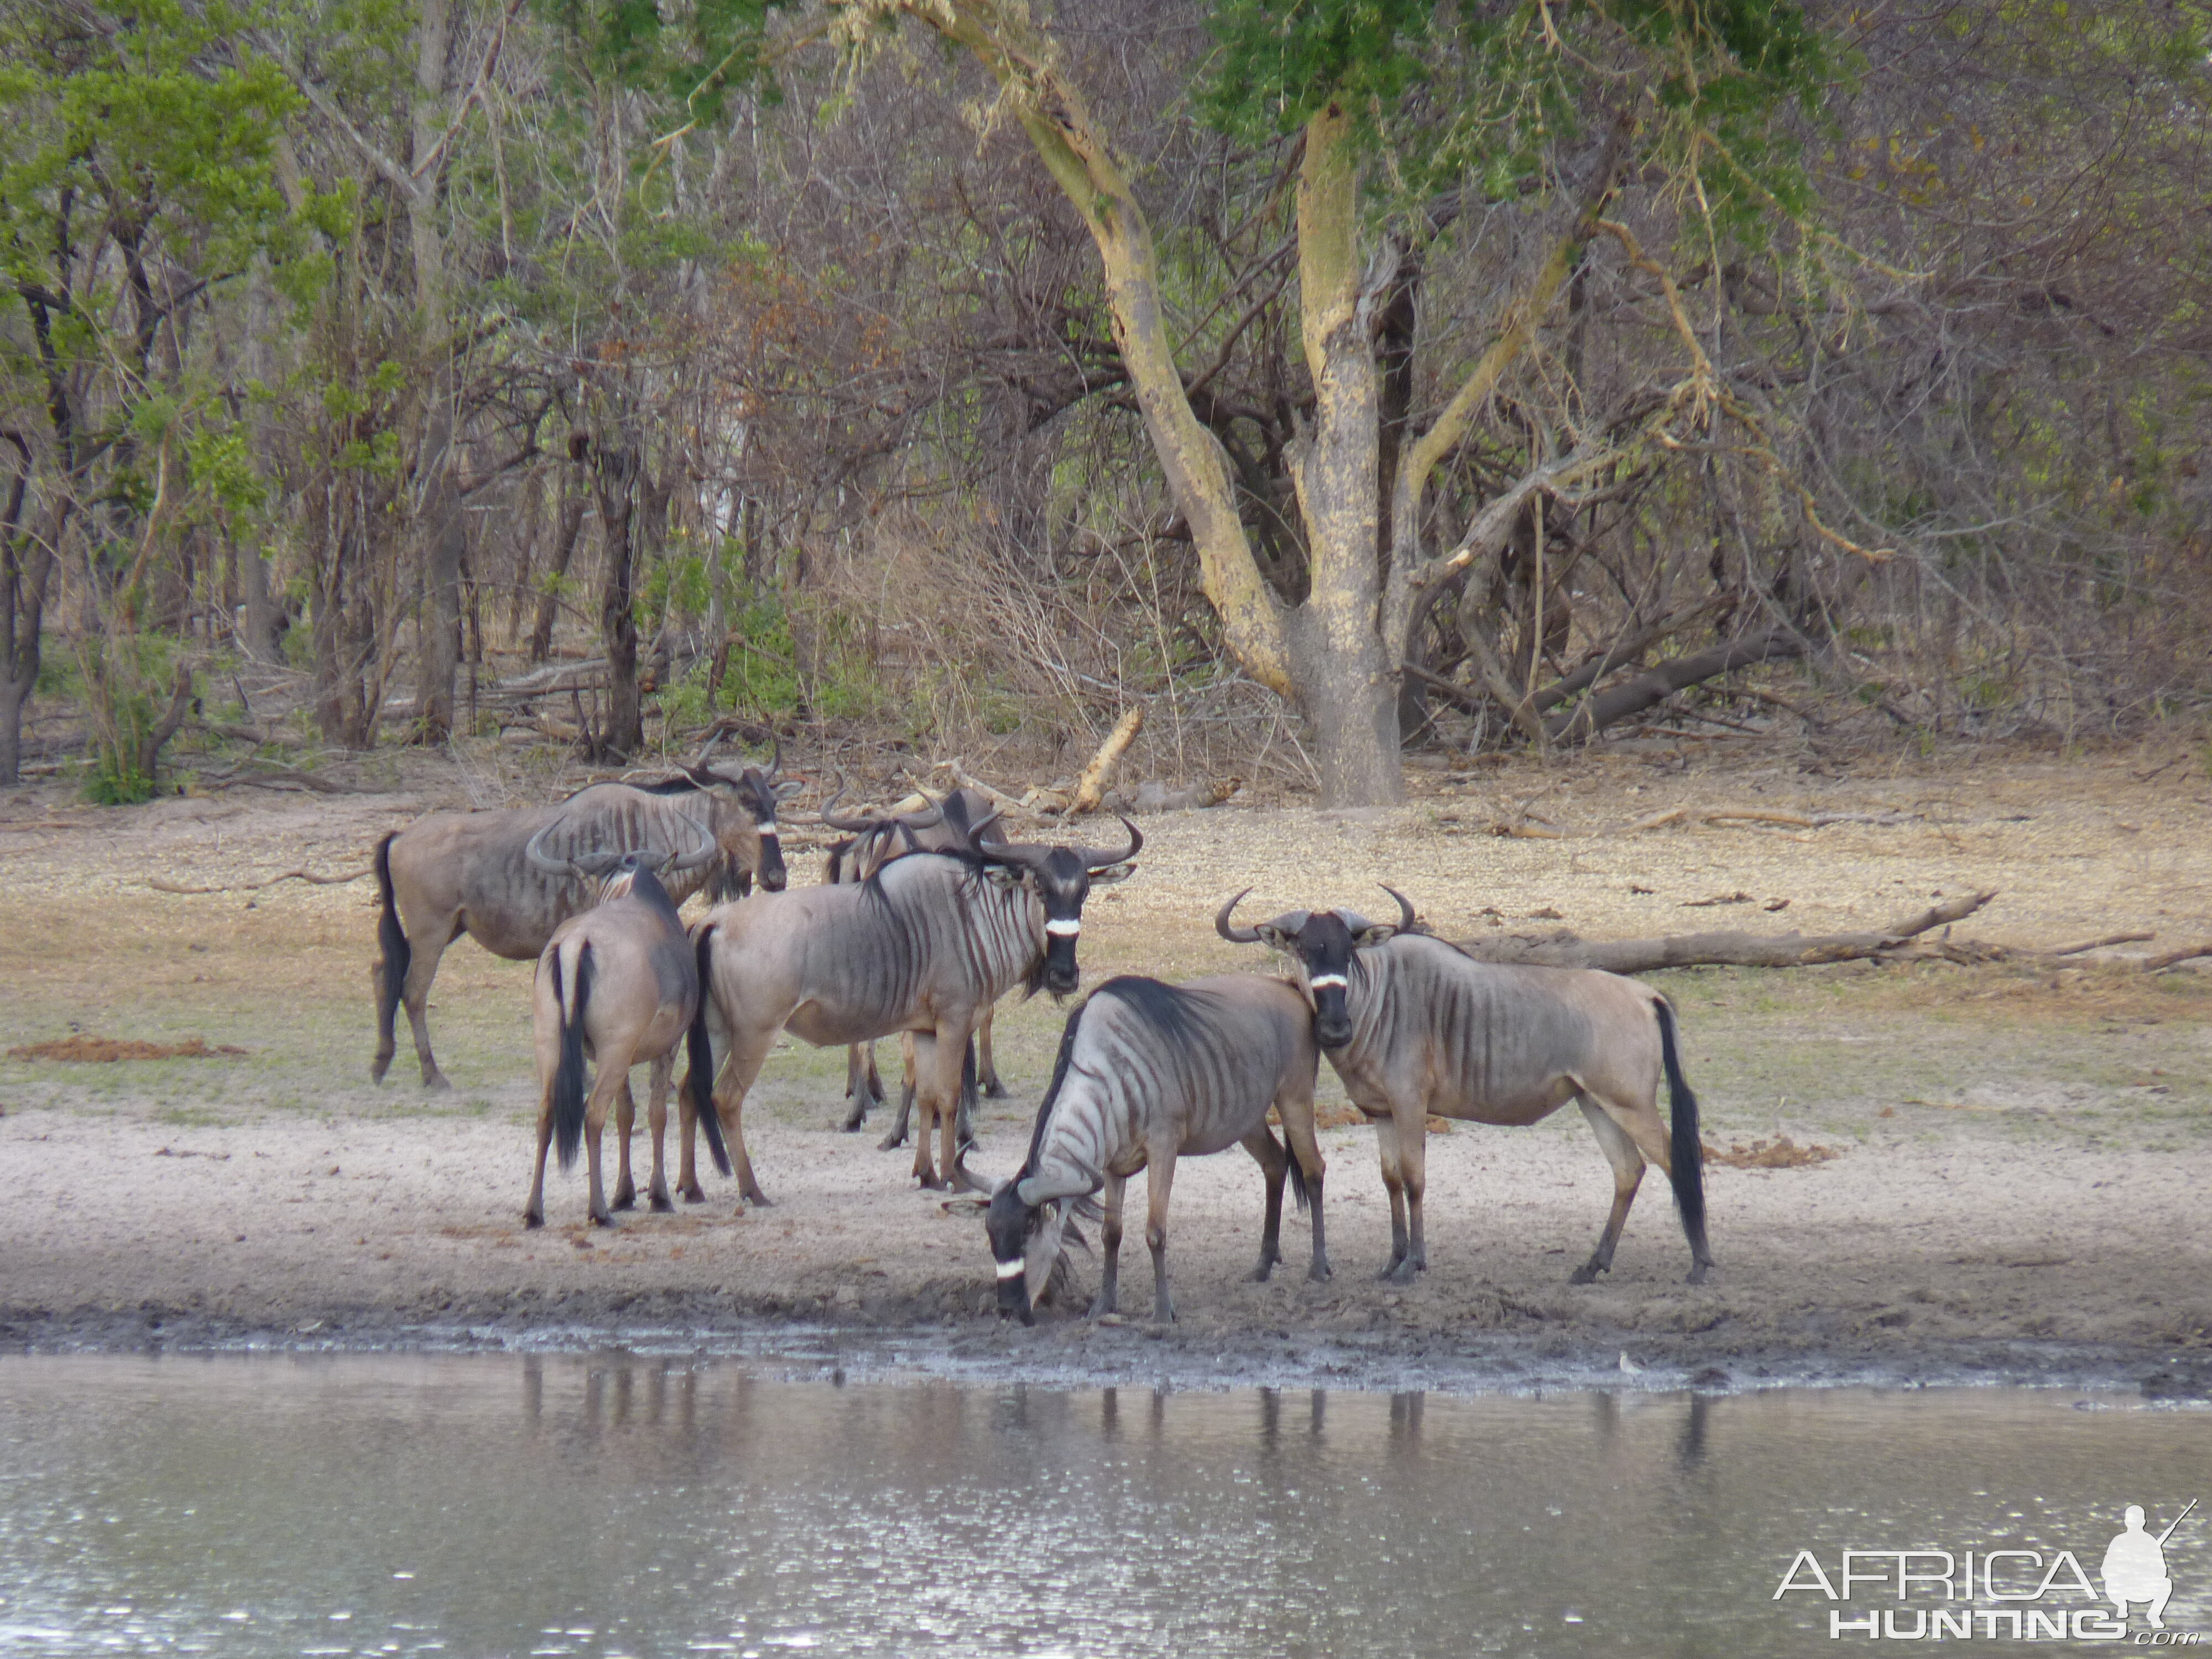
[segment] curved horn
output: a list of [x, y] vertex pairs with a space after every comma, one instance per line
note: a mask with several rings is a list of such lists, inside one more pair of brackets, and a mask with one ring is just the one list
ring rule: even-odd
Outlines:
[[1215, 919], [1216, 930], [1219, 936], [1231, 943], [1246, 944], [1260, 942], [1260, 935], [1255, 927], [1239, 927], [1231, 924], [1230, 918], [1235, 908], [1251, 890], [1249, 886], [1231, 897], [1218, 911]]
[[556, 819], [544, 826], [531, 838], [526, 848], [526, 858], [532, 866], [548, 873], [567, 879], [574, 879], [577, 873], [576, 866], [570, 861], [554, 859], [544, 851], [542, 844], [552, 829], [557, 826], [560, 820]]
[[844, 774], [841, 771], [836, 773], [838, 787], [819, 810], [818, 816], [823, 823], [831, 828], [851, 834], [864, 834], [878, 828], [883, 820], [873, 817], [857, 818], [842, 818], [835, 815], [832, 810], [848, 791], [849, 783]]
[[1088, 848], [1082, 849], [1080, 855], [1087, 869], [1093, 872], [1134, 860], [1143, 845], [1143, 836], [1135, 825], [1125, 816], [1119, 818], [1130, 837], [1127, 850], [1115, 852]]
[[1417, 917], [1414, 907], [1401, 893], [1387, 884], [1377, 884], [1398, 902], [1401, 912], [1399, 932], [1412, 933], [1417, 930]]
[[699, 837], [699, 844], [692, 851], [684, 854], [666, 866], [672, 873], [686, 872], [698, 868], [711, 860], [718, 850], [713, 836], [694, 821], [685, 817], [684, 822]]
[[781, 771], [781, 754], [780, 736], [771, 731], [770, 734], [773, 749], [771, 763], [765, 775], [766, 780], [772, 784]]
[[[966, 830], [967, 840], [971, 847], [980, 848], [986, 836], [986, 832], [991, 830], [1001, 816], [1001, 811], [994, 810], [981, 819], [969, 825]], [[1003, 838], [994, 838], [997, 845], [1005, 845]]]
[[943, 804], [940, 802], [926, 810], [898, 815], [896, 821], [909, 831], [933, 828], [943, 823], [945, 817]]

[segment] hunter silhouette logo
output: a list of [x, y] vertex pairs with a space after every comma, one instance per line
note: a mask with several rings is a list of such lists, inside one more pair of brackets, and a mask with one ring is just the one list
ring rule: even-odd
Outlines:
[[[1844, 1549], [1832, 1572], [1812, 1550], [1799, 1550], [1772, 1595], [1775, 1601], [1805, 1592], [1828, 1602], [1828, 1637], [1899, 1640], [2008, 1639], [2016, 1641], [2130, 1642], [2138, 1646], [2197, 1648], [2206, 1642], [2205, 1632], [2167, 1630], [2164, 1616], [2175, 1589], [2164, 1547], [2198, 1504], [2192, 1498], [2161, 1531], [2149, 1531], [2143, 1506], [2125, 1505], [2121, 1532], [2109, 1536], [2095, 1583], [2074, 1550], [1976, 1546], [1971, 1548]], [[2142, 1608], [2144, 1626], [2131, 1627], [2130, 1609]]]
[[2154, 1632], [2165, 1629], [2162, 1615], [2173, 1588], [2164, 1561], [2163, 1546], [2196, 1504], [2194, 1498], [2178, 1516], [2154, 1538], [2144, 1530], [2145, 1512], [2141, 1505], [2128, 1505], [2124, 1515], [2124, 1530], [2113, 1538], [2104, 1556], [2100, 1574], [2106, 1596], [2114, 1603], [2120, 1620], [2128, 1620], [2130, 1602], [2147, 1602], [2146, 1620]]

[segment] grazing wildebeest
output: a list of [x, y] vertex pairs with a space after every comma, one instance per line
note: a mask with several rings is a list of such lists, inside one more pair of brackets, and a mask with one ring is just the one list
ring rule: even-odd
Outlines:
[[[1240, 892], [1217, 913], [1217, 932], [1233, 943], [1265, 942], [1290, 955], [1313, 1003], [1316, 1037], [1355, 1103], [1376, 1124], [1382, 1171], [1393, 1210], [1393, 1255], [1383, 1275], [1403, 1284], [1427, 1267], [1423, 1228], [1425, 1120], [1429, 1115], [1499, 1125], [1531, 1125], [1572, 1098], [1579, 1103], [1614, 1172], [1616, 1195], [1596, 1250], [1571, 1279], [1587, 1284], [1608, 1269], [1647, 1160], [1668, 1173], [1693, 1259], [1687, 1282], [1701, 1283], [1712, 1262], [1706, 1240], [1698, 1103], [1680, 1069], [1675, 1018], [1669, 1002], [1646, 985], [1608, 972], [1482, 963], [1417, 928], [1412, 904], [1386, 886], [1401, 909], [1400, 922], [1379, 925], [1348, 911], [1292, 911], [1253, 928], [1231, 925]], [[1672, 1128], [1657, 1110], [1657, 1087], [1662, 1067], [1670, 1090]]]
[[[430, 987], [447, 945], [465, 932], [484, 948], [512, 961], [536, 958], [559, 923], [593, 902], [592, 885], [567, 867], [579, 855], [644, 851], [666, 857], [704, 832], [712, 837], [714, 853], [703, 865], [669, 876], [669, 891], [677, 903], [713, 882], [742, 894], [756, 874], [763, 888], [780, 891], [787, 879], [775, 815], [781, 796], [800, 787], [749, 766], [738, 776], [692, 765], [681, 776], [647, 787], [616, 783], [594, 784], [549, 807], [430, 813], [380, 842], [374, 860], [381, 901], [378, 981], [379, 1044], [371, 1074], [380, 1082], [395, 1054], [395, 1011], [404, 1004], [426, 1087], [450, 1087], [432, 1055], [426, 1013]], [[523, 852], [540, 835], [548, 862], [533, 864]]]
[[[704, 989], [700, 1020], [713, 1017], [726, 1031], [729, 1045], [712, 1093], [746, 1200], [765, 1202], [745, 1153], [741, 1108], [778, 1033], [786, 1029], [814, 1046], [844, 1045], [908, 1031], [915, 1034], [920, 1115], [913, 1172], [925, 1188], [939, 1183], [930, 1152], [933, 1123], [940, 1129], [945, 1179], [952, 1185], [974, 1184], [959, 1164], [955, 1113], [969, 1038], [979, 1013], [1015, 985], [1064, 997], [1077, 988], [1081, 908], [1092, 884], [1122, 878], [1142, 846], [1142, 836], [1124, 819], [1130, 840], [1121, 850], [990, 845], [973, 852], [915, 854], [893, 860], [859, 885], [828, 885], [754, 897], [709, 911], [692, 933]], [[679, 1190], [696, 1200], [687, 1097]]]
[[[604, 874], [598, 905], [561, 923], [540, 956], [533, 991], [533, 1036], [541, 1095], [534, 1173], [524, 1217], [526, 1227], [542, 1226], [546, 1154], [557, 1134], [561, 1168], [573, 1166], [580, 1141], [588, 1136], [589, 1217], [595, 1224], [612, 1225], [601, 1174], [601, 1135], [611, 1103], [622, 1146], [614, 1208], [628, 1208], [634, 1197], [629, 1149], [635, 1111], [628, 1079], [634, 1064], [650, 1064], [648, 1121], [654, 1147], [649, 1200], [656, 1212], [672, 1209], [664, 1164], [667, 1091], [678, 1044], [695, 1031], [700, 985], [687, 933], [670, 894], [655, 873], [655, 854], [586, 854], [570, 861], [578, 875]], [[714, 843], [702, 833], [695, 852], [672, 863], [672, 872], [702, 866], [714, 855]], [[550, 825], [528, 845], [532, 863], [542, 861]], [[722, 1172], [730, 1170], [725, 1146], [710, 1134], [710, 1147]], [[584, 1073], [586, 1054], [596, 1063], [596, 1077], [586, 1097]]]
[[[1154, 1267], [1154, 1320], [1174, 1320], [1166, 1263], [1167, 1215], [1176, 1160], [1242, 1144], [1260, 1164], [1266, 1181], [1265, 1221], [1255, 1280], [1265, 1280], [1279, 1260], [1282, 1192], [1286, 1169], [1301, 1208], [1310, 1208], [1313, 1227], [1311, 1280], [1329, 1277], [1321, 1205], [1324, 1165], [1315, 1135], [1313, 1096], [1317, 1062], [1310, 1010], [1298, 988], [1279, 979], [1225, 975], [1171, 986], [1147, 977], [1120, 976], [1103, 984], [1070, 1016], [1024, 1164], [992, 1197], [986, 1225], [998, 1273], [1000, 1314], [1032, 1322], [1035, 1304], [1059, 1258], [1069, 1205], [1103, 1189], [1102, 1279], [1091, 1315], [1115, 1312], [1123, 1198], [1127, 1177], [1148, 1171], [1147, 1243]], [[1271, 1104], [1279, 1111], [1291, 1152], [1288, 1159], [1266, 1122]]]
[[[988, 834], [997, 814], [981, 792], [963, 786], [923, 811], [878, 817], [839, 817], [834, 810], [846, 787], [841, 776], [838, 789], [820, 811], [823, 823], [848, 835], [828, 852], [827, 879], [831, 884], [863, 882], [892, 860], [917, 851], [975, 851], [978, 837]], [[884, 1093], [871, 1044], [854, 1044], [848, 1049], [846, 1133], [859, 1131], [871, 1106], [883, 1103]], [[993, 1046], [994, 1008], [986, 1008], [975, 1029], [971, 1068], [983, 1095], [1003, 1099], [1008, 1092], [995, 1069]], [[902, 1039], [902, 1087], [896, 1120], [878, 1149], [889, 1152], [905, 1143], [916, 1092], [911, 1036]], [[963, 1147], [970, 1142], [975, 1089], [963, 1084], [957, 1133]]]

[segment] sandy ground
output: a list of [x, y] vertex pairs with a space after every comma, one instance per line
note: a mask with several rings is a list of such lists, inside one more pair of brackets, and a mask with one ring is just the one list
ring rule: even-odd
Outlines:
[[[748, 1113], [748, 1139], [774, 1206], [739, 1215], [726, 1183], [702, 1207], [585, 1230], [580, 1175], [550, 1182], [546, 1231], [520, 1227], [530, 1146], [526, 967], [454, 946], [434, 995], [434, 1028], [455, 1095], [366, 1085], [373, 885], [245, 887], [284, 870], [356, 868], [381, 830], [465, 795], [453, 768], [424, 760], [389, 793], [298, 796], [247, 790], [103, 812], [51, 790], [0, 798], [0, 1025], [9, 1045], [77, 1034], [234, 1045], [246, 1054], [95, 1066], [0, 1060], [0, 1347], [623, 1346], [777, 1355], [792, 1365], [1215, 1382], [1310, 1379], [1335, 1386], [1551, 1386], [1640, 1368], [1639, 1386], [1749, 1386], [1780, 1379], [2132, 1378], [2154, 1392], [2212, 1395], [2211, 972], [2139, 973], [2128, 959], [2212, 934], [2205, 757], [2179, 743], [2080, 759], [1953, 753], [1838, 778], [1764, 745], [1644, 746], [1560, 765], [1424, 775], [1416, 803], [1387, 813], [1231, 809], [1150, 817], [1139, 876], [1096, 897], [1084, 944], [1086, 978], [1135, 969], [1174, 975], [1265, 963], [1212, 938], [1212, 907], [1249, 882], [1257, 911], [1336, 902], [1388, 914], [1377, 879], [1405, 888], [1447, 935], [1503, 926], [1628, 937], [1718, 926], [1817, 931], [1874, 925], [1968, 889], [2000, 894], [1956, 936], [2053, 945], [2128, 931], [2153, 933], [2074, 966], [1689, 971], [1658, 976], [1682, 1012], [1708, 1141], [1723, 1152], [1787, 1137], [1838, 1154], [1806, 1167], [1709, 1170], [1716, 1274], [1695, 1289], [1662, 1182], [1649, 1183], [1608, 1282], [1569, 1286], [1605, 1215], [1610, 1176], [1577, 1114], [1518, 1132], [1462, 1125], [1430, 1140], [1430, 1273], [1409, 1289], [1377, 1284], [1389, 1220], [1368, 1130], [1329, 1131], [1326, 1214], [1334, 1279], [1307, 1283], [1305, 1219], [1285, 1221], [1285, 1264], [1267, 1285], [1246, 1282], [1259, 1239], [1258, 1175], [1240, 1152], [1187, 1164], [1178, 1174], [1170, 1252], [1180, 1323], [1153, 1331], [1142, 1249], [1123, 1259], [1125, 1324], [1050, 1318], [1025, 1332], [991, 1315], [989, 1260], [975, 1214], [905, 1182], [906, 1157], [833, 1131], [842, 1056], [779, 1053]], [[975, 1168], [996, 1176], [1018, 1163], [1062, 1013], [1042, 1001], [1003, 1014], [1002, 1059], [1017, 1097], [987, 1112]], [[1796, 831], [1692, 826], [1539, 842], [1487, 833], [1527, 809], [1567, 830], [1601, 829], [1686, 805], [1907, 814], [1903, 822]], [[229, 890], [170, 895], [148, 881]]]

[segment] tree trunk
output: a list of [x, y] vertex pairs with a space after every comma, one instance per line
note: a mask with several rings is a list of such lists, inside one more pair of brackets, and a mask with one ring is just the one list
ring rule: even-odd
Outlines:
[[438, 149], [450, 118], [446, 95], [447, 65], [452, 35], [452, 0], [422, 0], [409, 157], [420, 171], [407, 205], [425, 392], [416, 461], [421, 492], [418, 529], [422, 587], [416, 667], [418, 737], [426, 743], [443, 743], [453, 732], [455, 684], [461, 656], [461, 566], [464, 554], [463, 501], [455, 473], [454, 374], [447, 319], [446, 248], [437, 217], [442, 159]]
[[589, 504], [586, 491], [579, 484], [564, 480], [562, 507], [550, 569], [538, 599], [528, 647], [528, 661], [541, 664], [550, 653], [551, 640], [560, 606], [560, 587], [570, 569]]
[[0, 526], [0, 624], [6, 631], [0, 643], [0, 786], [11, 787], [20, 781], [21, 720], [24, 709], [34, 689], [41, 665], [43, 611], [53, 558], [51, 545], [28, 545], [20, 536], [32, 461], [27, 444], [11, 433], [7, 435], [21, 459]]
[[642, 749], [641, 702], [638, 682], [638, 643], [633, 601], [636, 549], [636, 489], [641, 471], [640, 457], [626, 431], [617, 428], [604, 431], [594, 445], [596, 493], [607, 559], [601, 602], [601, 634], [609, 666], [610, 708], [598, 742], [599, 759], [627, 758]]
[[1388, 805], [1404, 799], [1395, 684], [1376, 630], [1379, 422], [1378, 376], [1358, 258], [1356, 185], [1349, 118], [1334, 104], [1310, 120], [1297, 198], [1304, 345], [1316, 396], [1312, 427], [1293, 456], [1292, 476], [1307, 532], [1311, 574], [1309, 599], [1287, 619], [1291, 674], [1314, 736], [1324, 799], [1333, 804]]

